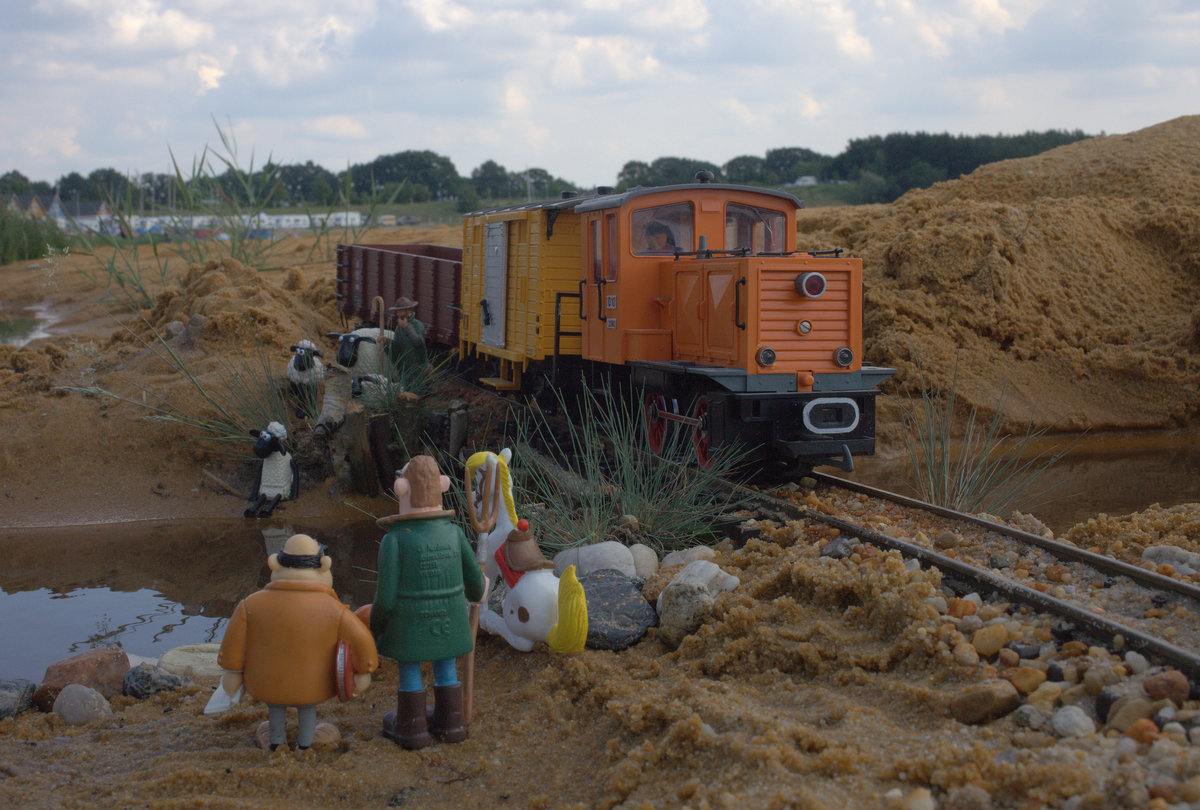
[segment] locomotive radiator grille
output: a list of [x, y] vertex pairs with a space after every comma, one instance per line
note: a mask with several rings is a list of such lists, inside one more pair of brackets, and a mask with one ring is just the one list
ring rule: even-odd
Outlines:
[[[821, 298], [811, 299], [800, 297], [793, 288], [798, 269], [764, 268], [760, 274], [759, 343], [772, 347], [777, 359], [771, 371], [792, 371], [803, 370], [817, 372], [846, 371], [835, 364], [834, 352], [841, 347], [857, 348], [852, 336], [851, 312], [857, 301], [852, 302], [851, 273], [841, 269], [820, 269], [829, 284]], [[801, 334], [797, 328], [800, 321], [806, 321], [812, 326], [809, 334]]]

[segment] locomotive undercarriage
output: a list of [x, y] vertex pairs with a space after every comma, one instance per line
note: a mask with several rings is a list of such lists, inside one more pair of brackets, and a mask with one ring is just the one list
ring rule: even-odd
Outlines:
[[736, 369], [702, 367], [684, 363], [634, 363], [631, 382], [645, 391], [645, 412], [651, 449], [656, 451], [671, 423], [692, 431], [697, 460], [703, 467], [711, 463], [713, 454], [726, 447], [759, 448], [758, 458], [766, 457], [778, 464], [804, 469], [830, 465], [847, 472], [853, 470], [853, 456], [875, 454], [875, 384], [895, 372], [867, 366], [860, 372], [824, 376], [811, 392], [768, 390], [773, 382], [781, 387], [795, 378], [788, 375], [759, 375], [759, 380]]

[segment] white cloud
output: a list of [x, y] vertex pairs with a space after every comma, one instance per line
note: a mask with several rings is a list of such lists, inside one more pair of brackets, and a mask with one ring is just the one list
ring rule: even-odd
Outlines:
[[318, 136], [325, 136], [340, 139], [365, 139], [369, 134], [368, 128], [361, 122], [354, 117], [343, 115], [331, 115], [308, 119], [302, 126], [308, 133]]

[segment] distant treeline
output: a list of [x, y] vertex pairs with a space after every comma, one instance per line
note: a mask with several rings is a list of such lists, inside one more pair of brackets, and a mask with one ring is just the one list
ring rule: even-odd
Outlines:
[[[775, 187], [821, 183], [851, 183], [857, 186], [856, 202], [890, 202], [908, 190], [961, 176], [988, 162], [1034, 155], [1090, 136], [1080, 131], [1051, 130], [1013, 135], [967, 135], [900, 133], [851, 140], [845, 150], [835, 157], [798, 147], [771, 149], [764, 156], [740, 155], [721, 165], [687, 158], [661, 157], [651, 162], [628, 161], [613, 183], [616, 189], [690, 182], [699, 170], [711, 171], [716, 181]], [[513, 172], [490, 159], [462, 177], [449, 158], [430, 151], [410, 150], [378, 157], [367, 163], [350, 165], [345, 172], [334, 173], [310, 161], [303, 164], [267, 164], [250, 175], [235, 166], [212, 174], [221, 187], [210, 191], [236, 198], [245, 194], [247, 180], [257, 196], [272, 205], [322, 207], [386, 200], [403, 203], [455, 198], [461, 211], [475, 209], [482, 200], [535, 199], [557, 197], [562, 191], [581, 191], [577, 185], [537, 167]], [[73, 171], [54, 182], [32, 181], [16, 170], [0, 175], [0, 196], [57, 193], [64, 206], [79, 200], [112, 200], [139, 211], [173, 207], [180, 197], [179, 184], [193, 181], [169, 174], [126, 175], [106, 167], [85, 176]]]

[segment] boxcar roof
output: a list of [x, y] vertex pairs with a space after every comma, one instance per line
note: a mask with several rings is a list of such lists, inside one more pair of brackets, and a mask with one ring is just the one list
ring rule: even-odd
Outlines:
[[573, 210], [581, 212], [620, 207], [636, 197], [666, 192], [695, 189], [716, 189], [756, 193], [774, 197], [789, 202], [797, 208], [802, 208], [804, 203], [789, 193], [772, 189], [730, 184], [708, 183], [688, 183], [662, 186], [637, 187], [618, 193], [579, 195], [565, 198], [528, 202], [478, 210], [464, 215], [468, 217], [494, 213], [541, 210]]

